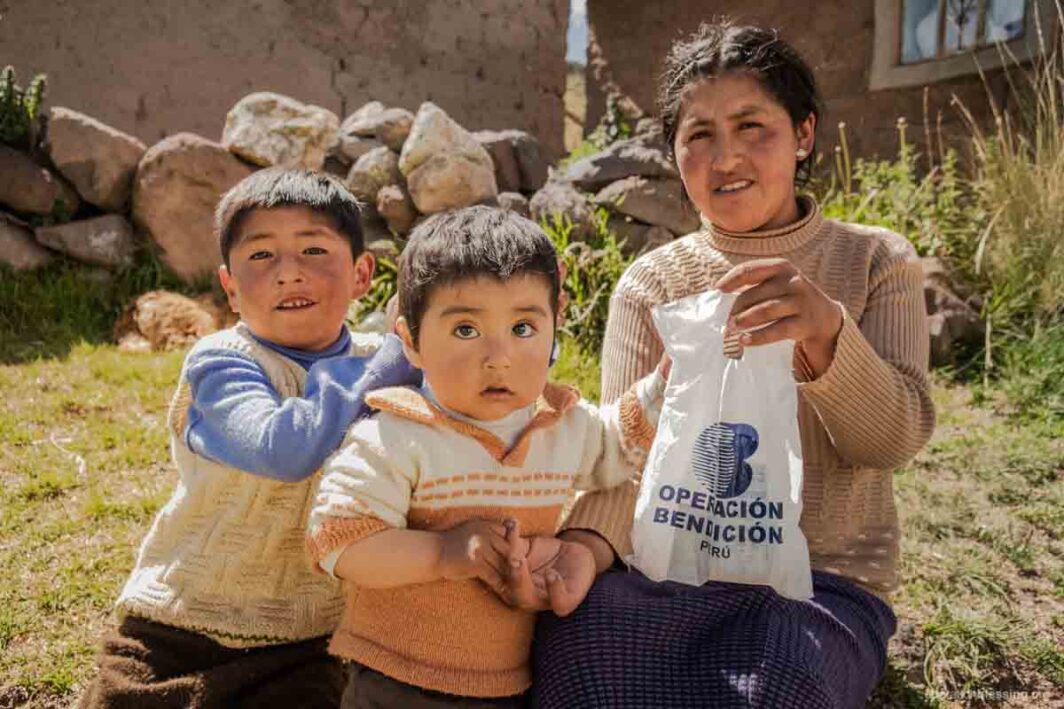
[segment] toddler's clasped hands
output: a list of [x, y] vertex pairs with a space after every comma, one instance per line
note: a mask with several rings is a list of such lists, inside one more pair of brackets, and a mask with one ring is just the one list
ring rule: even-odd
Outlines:
[[573, 612], [587, 594], [596, 576], [596, 565], [593, 553], [585, 545], [547, 536], [522, 536], [519, 523], [514, 519], [501, 523], [484, 520], [471, 520], [442, 533], [440, 564], [443, 577], [452, 580], [478, 578], [509, 605], [529, 611], [553, 610], [558, 616], [566, 616]]

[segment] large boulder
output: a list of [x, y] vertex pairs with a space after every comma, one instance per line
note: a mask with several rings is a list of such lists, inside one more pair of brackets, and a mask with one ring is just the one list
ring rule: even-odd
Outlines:
[[421, 105], [400, 157], [399, 164], [401, 172], [406, 176], [410, 193], [419, 211], [426, 214], [473, 205], [495, 197], [498, 191], [495, 179], [495, 171], [491, 156], [475, 138], [437, 106], [428, 101]]
[[384, 186], [378, 193], [376, 205], [378, 212], [386, 222], [390, 230], [398, 234], [408, 234], [412, 228], [419, 215], [407, 190], [400, 184]]
[[6, 205], [15, 211], [30, 214], [72, 216], [81, 204], [77, 194], [66, 182], [46, 168], [36, 163], [25, 154], [4, 145], [0, 145], [0, 204]]
[[27, 227], [0, 217], [0, 262], [20, 271], [35, 270], [48, 264], [54, 257], [52, 252], [42, 246], [34, 239], [31, 231]]
[[345, 118], [340, 127], [341, 133], [346, 134], [353, 135], [374, 136], [373, 132], [363, 130], [368, 120], [377, 115], [384, 112], [387, 108], [379, 101], [371, 101], [362, 106], [346, 118]]
[[214, 211], [221, 195], [242, 179], [252, 173], [253, 169], [239, 160], [221, 145], [193, 134], [181, 133], [164, 139], [149, 149], [141, 160], [135, 177], [132, 215], [135, 224], [146, 232], [162, 252], [162, 259], [174, 273], [187, 282], [194, 282], [214, 273], [221, 260], [219, 249], [213, 230]]
[[554, 181], [550, 181], [531, 198], [530, 205], [531, 216], [536, 221], [552, 225], [557, 221], [569, 220], [572, 225], [571, 239], [582, 240], [590, 237], [594, 232], [593, 214], [585, 196], [569, 183]]
[[85, 263], [114, 268], [129, 266], [132, 262], [135, 245], [133, 230], [129, 222], [120, 215], [111, 214], [89, 219], [76, 221], [57, 225], [38, 227], [35, 232], [36, 240], [43, 245], [72, 257]]
[[408, 187], [417, 209], [422, 213], [429, 214], [473, 205], [495, 198], [496, 187], [493, 172], [485, 169], [483, 164], [469, 160], [463, 155], [452, 153], [444, 153], [432, 157], [420, 165], [408, 175]]
[[376, 139], [396, 152], [400, 151], [411, 130], [414, 120], [414, 114], [403, 108], [392, 108], [391, 109], [371, 110], [358, 119], [352, 120], [345, 120], [343, 133], [350, 136]]
[[559, 175], [560, 179], [571, 182], [581, 189], [589, 191], [596, 191], [615, 181], [634, 176], [677, 179], [679, 175], [675, 167], [665, 152], [664, 147], [655, 141], [639, 137], [617, 142], [602, 151], [573, 162]]
[[548, 174], [548, 166], [538, 141], [528, 133], [518, 130], [493, 131], [483, 130], [473, 134], [477, 141], [487, 149], [495, 165], [497, 186], [500, 192], [521, 192], [530, 194], [541, 188], [546, 182]]
[[346, 181], [349, 188], [355, 196], [371, 205], [376, 205], [378, 191], [385, 186], [399, 183], [403, 180], [399, 168], [399, 156], [385, 145], [370, 151], [361, 156], [351, 168]]
[[682, 195], [682, 183], [678, 180], [649, 179], [637, 176], [632, 176], [610, 184], [597, 193], [594, 199], [597, 204], [609, 207], [614, 211], [652, 225], [662, 226], [676, 234], [683, 235], [697, 230], [700, 225], [699, 216], [685, 202]]
[[548, 162], [537, 139], [533, 136], [523, 131], [510, 131], [515, 153], [521, 176], [521, 191], [530, 194], [541, 188], [546, 183], [548, 176]]
[[228, 113], [221, 143], [236, 155], [257, 165], [320, 170], [330, 149], [338, 141], [339, 119], [334, 113], [322, 107], [305, 104], [284, 95], [268, 92], [257, 92], [244, 97]]
[[368, 138], [344, 134], [341, 133], [339, 137], [339, 143], [334, 147], [332, 152], [343, 159], [345, 159], [349, 165], [355, 162], [364, 155], [372, 150], [382, 147], [384, 144], [374, 138]]
[[62, 107], [51, 108], [48, 125], [48, 150], [52, 162], [63, 176], [70, 181], [84, 200], [111, 212], [126, 212], [131, 197], [133, 176], [146, 147], [141, 141], [81, 113]]
[[121, 351], [166, 351], [186, 347], [223, 326], [225, 319], [217, 305], [209, 301], [209, 295], [195, 300], [183, 295], [166, 291], [150, 291], [140, 296], [123, 310], [113, 327], [113, 337]]
[[521, 192], [521, 176], [512, 141], [508, 135], [509, 131], [498, 131], [482, 130], [473, 133], [474, 138], [487, 150], [491, 157], [494, 166], [497, 187], [500, 192]]

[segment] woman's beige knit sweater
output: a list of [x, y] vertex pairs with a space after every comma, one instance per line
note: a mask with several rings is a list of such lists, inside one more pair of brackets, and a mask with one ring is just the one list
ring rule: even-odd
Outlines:
[[[885, 229], [843, 223], [823, 218], [816, 202], [803, 197], [804, 217], [797, 223], [776, 231], [736, 234], [708, 227], [640, 257], [622, 277], [612, 298], [602, 360], [603, 377], [602, 402], [611, 402], [657, 365], [664, 349], [649, 316], [651, 307], [707, 290], [734, 265], [757, 258], [785, 257], [846, 311], [831, 367], [814, 381], [799, 354], [795, 359], [795, 375], [799, 382], [799, 417], [804, 465], [803, 512], [800, 524], [808, 540], [813, 568], [845, 576], [887, 600], [898, 583], [899, 526], [893, 496], [891, 471], [908, 461], [928, 441], [935, 423], [927, 378], [928, 334], [920, 262], [907, 240]], [[584, 494], [571, 512], [565, 527], [592, 529], [607, 539], [622, 558], [630, 552], [630, 534], [638, 483], [629, 483], [610, 491]]]

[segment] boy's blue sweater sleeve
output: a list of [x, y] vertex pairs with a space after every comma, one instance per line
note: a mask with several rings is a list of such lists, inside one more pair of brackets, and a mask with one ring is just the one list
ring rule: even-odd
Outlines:
[[421, 382], [420, 372], [406, 361], [398, 339], [391, 335], [371, 358], [344, 356], [321, 360], [309, 368], [303, 397], [281, 398], [258, 363], [248, 355], [228, 350], [207, 350], [190, 355], [185, 372], [193, 394], [184, 439], [191, 450], [210, 459], [257, 475], [288, 482], [300, 481], [312, 475], [339, 445], [351, 423], [370, 413], [364, 402], [365, 395], [377, 388]]

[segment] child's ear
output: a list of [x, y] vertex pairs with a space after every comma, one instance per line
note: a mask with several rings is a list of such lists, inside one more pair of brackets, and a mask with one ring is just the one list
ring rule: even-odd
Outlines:
[[405, 317], [401, 316], [396, 321], [395, 330], [403, 345], [405, 355], [408, 361], [414, 366], [420, 369], [422, 368], [422, 360], [415, 346]]
[[352, 300], [357, 300], [367, 293], [372, 284], [372, 280], [375, 269], [375, 258], [372, 253], [365, 251], [356, 258], [354, 266], [355, 270], [355, 279], [352, 290], [351, 296]]
[[223, 264], [219, 266], [217, 273], [221, 285], [226, 294], [229, 305], [232, 311], [238, 314], [240, 313], [239, 302], [239, 293], [234, 280], [228, 270], [227, 266]]

